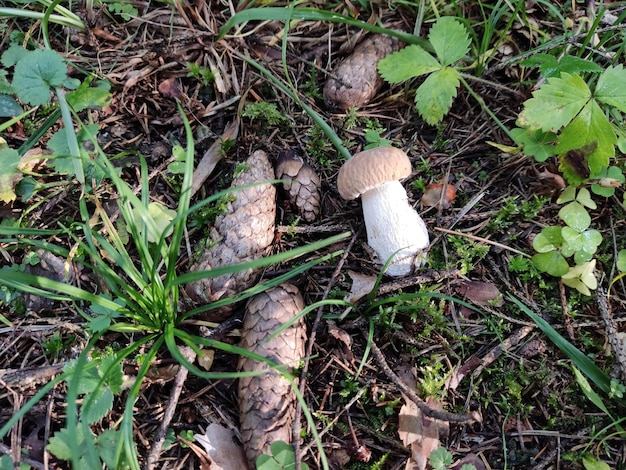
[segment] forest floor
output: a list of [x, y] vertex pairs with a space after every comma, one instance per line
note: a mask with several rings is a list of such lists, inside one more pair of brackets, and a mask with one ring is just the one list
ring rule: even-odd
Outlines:
[[[438, 446], [449, 450], [451, 462], [433, 462], [434, 468], [460, 468], [463, 463], [486, 469], [528, 469], [626, 468], [626, 439], [617, 419], [624, 414], [622, 364], [613, 349], [624, 318], [625, 286], [617, 279], [616, 260], [625, 229], [621, 187], [610, 197], [594, 197], [598, 207], [590, 211], [593, 226], [603, 237], [594, 259], [598, 287], [587, 296], [533, 266], [533, 238], [545, 227], [561, 225], [559, 196], [566, 185], [556, 156], [541, 162], [518, 151], [506, 129], [513, 129], [526, 101], [543, 82], [536, 68], [521, 62], [540, 52], [560, 56], [593, 47], [584, 41], [592, 10], [579, 3], [501, 2], [494, 6], [471, 0], [423, 5], [423, 24], [418, 33], [425, 37], [436, 16], [458, 16], [468, 28], [472, 43], [462, 68], [472, 92], [462, 85], [440, 124], [430, 125], [417, 112], [413, 96], [423, 77], [383, 87], [368, 103], [344, 111], [330, 108], [321, 93], [339, 62], [372, 33], [342, 22], [293, 20], [289, 28], [279, 20], [241, 22], [217, 36], [230, 17], [251, 5], [204, 1], [147, 4], [119, 1], [73, 10], [86, 22], [86, 31], [50, 25], [51, 47], [71, 63], [69, 75], [83, 81], [87, 75], [110, 84], [111, 100], [103, 107], [80, 112], [81, 120], [97, 124], [98, 141], [133, 189], [141, 190], [139, 155], [146, 157], [150, 199], [176, 210], [181, 176], [172, 170], [174, 146], [185, 145], [184, 126], [176, 104], [178, 99], [192, 126], [197, 165], [214, 143], [221, 144], [220, 158], [191, 202], [196, 202], [230, 186], [236, 166], [261, 148], [275, 165], [280, 154], [299, 155], [320, 176], [320, 209], [313, 221], [303, 221], [279, 190], [276, 229], [268, 256], [349, 231], [347, 238], [307, 255], [306, 261], [344, 250], [291, 280], [301, 290], [306, 304], [355, 296], [354, 306], [328, 303], [307, 315], [308, 336], [312, 339], [303, 396], [313, 422], [301, 417], [300, 459], [314, 469], [322, 466], [321, 450], [312, 438], [311, 423], [316, 427], [330, 468], [425, 468], [419, 462]], [[380, 269], [367, 246], [360, 201], [343, 201], [337, 190], [337, 173], [345, 158], [300, 104], [285, 94], [249, 61], [261, 64], [276, 80], [297, 90], [299, 98], [323, 118], [351, 155], [382, 140], [407, 152], [414, 170], [403, 183], [410, 201], [428, 226], [431, 242], [426, 261], [413, 275], [398, 279], [383, 277], [373, 286]], [[208, 380], [191, 374], [177, 383], [176, 361], [164, 348], [153, 361], [159, 373], [145, 379], [134, 407], [134, 442], [144, 466], [168, 403], [175, 402], [167, 443], [153, 468], [200, 468], [205, 449], [189, 440], [212, 423], [238, 430], [236, 379]], [[9, 324], [0, 329], [0, 424], [6, 422], [67, 361], [77, 357], [89, 341], [79, 303], [13, 296], [2, 312]], [[3, 222], [17, 219], [27, 227], [54, 228], [81, 218], [81, 189], [50, 168], [35, 171], [38, 183], [56, 182], [0, 207]], [[0, 451], [13, 456], [21, 449], [30, 468], [66, 468], [67, 464], [45, 450], [50, 437], [65, 424], [66, 387], [61, 383], [48, 393], [3, 439]], [[329, 11], [401, 31], [414, 32], [419, 5], [412, 2], [310, 2]], [[572, 361], [526, 312], [535, 312], [561, 337], [613, 379], [614, 394], [605, 394], [576, 374]], [[215, 214], [205, 210], [190, 224], [176, 267], [181, 274], [189, 270], [192, 255], [204, 243]], [[14, 44], [41, 41], [41, 23], [23, 18], [4, 18], [0, 53]], [[15, 149], [29, 139], [51, 110], [42, 109], [10, 127], [1, 136]], [[398, 386], [402, 380], [433, 408], [456, 414], [460, 422], [431, 421], [420, 411], [408, 411], [410, 401]], [[237, 303], [215, 339], [236, 345], [245, 302]], [[100, 337], [95, 350], [122, 348], [139, 337], [113, 330]], [[421, 202], [434, 183], [452, 184], [456, 193], [449, 201]], [[237, 355], [217, 349], [211, 372], [236, 371]], [[123, 419], [124, 390], [99, 426], [101, 431]], [[14, 250], [0, 239], [3, 265], [24, 264], [27, 251]], [[294, 260], [264, 267], [263, 279], [273, 279], [293, 268]], [[40, 377], [36, 384], [14, 381], [2, 389], [11, 373], [21, 370]], [[412, 431], [421, 444], [411, 443], [399, 415], [419, 423]], [[97, 289], [99, 284], [85, 269], [74, 282]], [[72, 248], [73, 240], [51, 237], [47, 240]], [[128, 362], [123, 371], [130, 376], [137, 366]], [[112, 186], [100, 189], [114, 200]], [[35, 146], [46, 148], [46, 134]]]

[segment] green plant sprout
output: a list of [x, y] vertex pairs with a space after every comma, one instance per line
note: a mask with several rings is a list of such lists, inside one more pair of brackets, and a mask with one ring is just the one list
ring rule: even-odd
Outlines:
[[[577, 290], [585, 295], [591, 295], [590, 290], [597, 289], [597, 282], [594, 272], [596, 262], [593, 256], [602, 241], [602, 236], [600, 232], [594, 229], [589, 229], [591, 217], [586, 209], [596, 209], [596, 204], [591, 198], [590, 192], [585, 187], [578, 190], [573, 186], [569, 186], [563, 192], [556, 202], [560, 204], [566, 204], [559, 210], [559, 218], [566, 224], [562, 226], [550, 226], [543, 228], [533, 241], [533, 247], [537, 253], [532, 258], [532, 262], [538, 270], [560, 278], [564, 284]], [[566, 259], [572, 257], [576, 265], [570, 266]]]
[[419, 76], [428, 75], [416, 91], [415, 102], [418, 113], [429, 124], [434, 125], [440, 122], [449, 110], [456, 95], [460, 83], [461, 75], [454, 65], [469, 53], [470, 38], [465, 27], [453, 17], [440, 17], [433, 25], [429, 31], [428, 38], [435, 53], [435, 57], [418, 45], [410, 45], [387, 56], [378, 63], [378, 69], [382, 77], [389, 83], [400, 83]]
[[[256, 465], [257, 470], [290, 470], [295, 468], [296, 458], [294, 450], [292, 446], [282, 441], [274, 441], [270, 447], [271, 455], [268, 454], [262, 455], [257, 458]], [[309, 466], [305, 463], [301, 462], [299, 467], [303, 470], [308, 470]]]
[[208, 67], [204, 67], [192, 62], [188, 62], [186, 65], [189, 70], [188, 76], [195, 78], [201, 83], [205, 86], [209, 86], [214, 80], [215, 76], [212, 71]]
[[[453, 462], [453, 456], [446, 448], [440, 447], [431, 452], [428, 458], [430, 465], [433, 470], [445, 470], [449, 469]], [[469, 464], [464, 464], [459, 470], [476, 470], [476, 466]]]

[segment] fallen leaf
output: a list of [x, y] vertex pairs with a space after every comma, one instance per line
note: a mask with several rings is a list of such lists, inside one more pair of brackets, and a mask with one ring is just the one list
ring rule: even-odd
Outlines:
[[8, 148], [4, 148], [0, 150], [0, 201], [7, 203], [14, 201], [17, 197], [15, 193], [15, 185], [22, 179], [23, 175], [18, 169], [18, 165], [20, 161], [19, 153], [16, 150]]
[[427, 185], [421, 200], [423, 205], [429, 207], [435, 207], [441, 205], [444, 210], [450, 207], [454, 201], [456, 194], [456, 188], [450, 184], [445, 185], [445, 193], [442, 198], [442, 193], [444, 190], [444, 185], [441, 183], [432, 183]]
[[242, 447], [235, 444], [234, 440], [235, 436], [233, 431], [222, 426], [216, 423], [212, 423], [207, 428], [205, 434], [195, 434], [194, 437], [198, 443], [203, 446], [211, 463], [210, 470], [239, 470], [247, 468], [247, 464], [244, 455]]
[[353, 282], [350, 292], [344, 299], [347, 302], [354, 304], [371, 292], [374, 287], [377, 278], [375, 276], [365, 275], [352, 271], [347, 271]]
[[180, 91], [178, 79], [174, 77], [163, 80], [163, 81], [159, 83], [158, 88], [159, 92], [166, 98], [179, 99], [180, 97]]
[[334, 322], [328, 321], [328, 333], [341, 342], [349, 349], [351, 349], [352, 341], [352, 337], [344, 330], [336, 326]]
[[[410, 446], [411, 452], [411, 457], [407, 463], [405, 469], [407, 470], [412, 469], [425, 470], [427, 466], [429, 457], [432, 451], [439, 448], [439, 440], [440, 430], [446, 432], [447, 423], [424, 415], [414, 402], [405, 397], [405, 402], [400, 411], [399, 418], [398, 433], [400, 438], [406, 446]], [[440, 410], [442, 409], [441, 404], [434, 398], [430, 397], [426, 399], [426, 403], [430, 408]]]
[[493, 283], [480, 281], [466, 281], [457, 288], [458, 294], [479, 305], [490, 305], [501, 306], [503, 302], [502, 297], [497, 287]]

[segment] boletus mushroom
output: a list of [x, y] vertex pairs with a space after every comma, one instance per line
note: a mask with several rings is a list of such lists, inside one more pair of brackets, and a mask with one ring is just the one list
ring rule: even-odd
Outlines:
[[425, 252], [429, 245], [429, 235], [425, 224], [415, 209], [409, 204], [407, 193], [399, 181], [411, 175], [412, 167], [409, 158], [402, 150], [392, 147], [380, 147], [359, 152], [345, 162], [338, 174], [337, 186], [341, 197], [347, 200], [357, 199], [361, 195], [363, 214], [366, 228], [368, 244], [377, 254], [379, 263], [383, 265], [391, 258], [386, 274], [396, 277], [406, 276], [422, 263]]

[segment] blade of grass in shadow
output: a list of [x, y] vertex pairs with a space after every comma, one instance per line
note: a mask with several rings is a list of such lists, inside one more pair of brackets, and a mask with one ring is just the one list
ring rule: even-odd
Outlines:
[[271, 7], [267, 8], [253, 8], [239, 12], [230, 18], [227, 22], [220, 30], [218, 34], [218, 40], [223, 38], [230, 29], [237, 25], [251, 21], [278, 21], [301, 20], [319, 22], [325, 22], [338, 23], [358, 28], [379, 34], [384, 34], [395, 37], [408, 44], [416, 44], [429, 51], [433, 51], [432, 47], [426, 39], [406, 32], [391, 29], [372, 24], [340, 14], [323, 10], [308, 8], [293, 8], [290, 12], [290, 8]]
[[567, 357], [573, 361], [574, 365], [598, 387], [604, 392], [608, 394], [611, 392], [611, 380], [609, 376], [601, 370], [584, 354], [562, 336], [547, 322], [537, 314], [531, 310], [514, 296], [509, 293], [508, 297], [518, 308], [533, 320], [533, 321], [546, 335]]

